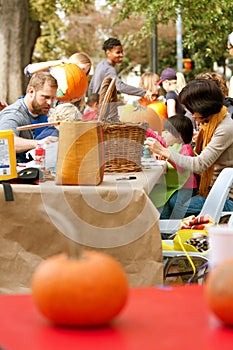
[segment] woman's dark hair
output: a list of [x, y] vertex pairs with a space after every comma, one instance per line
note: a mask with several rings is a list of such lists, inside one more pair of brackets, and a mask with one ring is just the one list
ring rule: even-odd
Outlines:
[[117, 46], [122, 46], [121, 42], [118, 39], [114, 38], [110, 38], [106, 40], [103, 45], [103, 49], [106, 53], [107, 50], [111, 50], [113, 48]]
[[179, 95], [178, 100], [180, 104], [184, 105], [184, 106], [192, 115], [196, 112], [200, 114], [204, 119], [214, 114], [219, 113], [224, 103], [224, 97], [222, 92], [215, 82], [210, 80], [204, 79], [194, 79], [188, 83], [182, 90]]
[[193, 124], [191, 120], [186, 116], [182, 114], [177, 114], [165, 120], [164, 125], [164, 129], [171, 133], [173, 136], [178, 137], [180, 136], [185, 144], [189, 144], [192, 140], [193, 134]]

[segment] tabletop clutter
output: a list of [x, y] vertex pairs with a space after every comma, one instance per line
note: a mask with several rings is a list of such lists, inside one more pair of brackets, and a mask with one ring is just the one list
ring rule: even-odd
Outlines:
[[35, 161], [30, 162], [30, 166], [38, 167], [45, 172], [49, 172], [55, 175], [55, 180], [56, 184], [71, 185], [98, 185], [102, 182], [104, 173], [125, 172], [123, 173], [137, 172], [142, 170], [141, 161], [145, 133], [148, 126], [147, 122], [137, 123], [103, 123], [92, 121], [74, 121], [70, 122], [64, 122], [60, 123], [59, 132], [59, 141], [44, 145], [40, 145], [34, 150], [29, 152]]
[[[39, 168], [45, 172], [55, 175], [55, 180], [56, 184], [71, 185], [98, 185], [102, 182], [104, 173], [123, 172], [137, 172], [142, 170], [141, 164], [141, 160], [146, 130], [148, 126], [147, 122], [137, 123], [116, 123], [112, 124], [93, 121], [65, 121], [60, 123], [59, 134], [59, 141], [44, 145], [38, 145], [36, 149], [29, 151], [34, 160], [25, 164], [18, 164], [18, 169], [27, 166]], [[1, 166], [0, 175], [2, 180], [6, 180], [15, 178], [17, 174], [16, 168], [15, 151], [12, 152], [13, 136], [13, 132], [0, 132], [1, 146]], [[6, 139], [12, 141], [6, 143]]]
[[180, 227], [180, 230], [191, 230], [192, 235], [188, 238], [185, 240], [185, 244], [190, 245], [195, 248], [198, 252], [204, 252], [208, 251], [209, 247], [209, 239], [207, 229], [210, 226], [215, 225], [215, 221], [208, 215], [201, 216], [196, 218], [193, 214], [192, 216], [182, 219]]
[[[54, 120], [47, 123], [49, 126], [53, 125], [59, 128], [59, 135], [58, 142], [41, 145], [39, 143], [35, 150], [29, 151], [33, 159], [30, 167], [37, 167], [46, 172], [52, 173], [55, 177], [55, 184], [60, 185], [99, 185], [103, 180], [103, 176], [104, 172], [108, 173], [117, 172], [136, 172], [142, 170], [141, 163], [141, 158], [145, 156], [145, 147], [143, 147], [146, 134], [146, 130], [150, 127], [152, 122], [151, 113], [154, 113], [154, 117], [159, 118], [154, 111], [143, 107], [140, 109], [136, 108], [131, 111], [132, 116], [125, 122], [120, 121], [120, 115], [118, 115], [118, 104], [116, 86], [116, 78], [112, 78], [106, 77], [102, 83], [100, 91], [99, 110], [97, 121], [83, 121], [66, 119]], [[15, 178], [15, 156], [11, 146], [10, 158], [8, 154], [3, 161], [7, 163], [12, 159], [11, 163], [5, 165], [13, 171], [7, 178]], [[20, 126], [16, 130], [27, 130], [34, 129], [38, 127], [45, 126], [45, 123]]]
[[182, 219], [178, 230], [174, 236], [173, 241], [173, 245], [162, 240], [163, 250], [171, 250], [187, 252], [199, 252], [203, 254], [207, 253], [210, 249], [209, 244], [208, 227], [216, 225], [215, 221], [211, 217], [210, 215], [206, 215], [197, 217], [193, 215]]

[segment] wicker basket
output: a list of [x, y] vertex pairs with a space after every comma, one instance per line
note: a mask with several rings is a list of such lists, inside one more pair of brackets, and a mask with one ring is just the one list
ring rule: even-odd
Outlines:
[[107, 124], [103, 124], [104, 137], [105, 151], [105, 161], [104, 172], [136, 172], [141, 171], [141, 162], [142, 150], [145, 137], [146, 130], [148, 127], [148, 123], [142, 122], [144, 123], [125, 123]]

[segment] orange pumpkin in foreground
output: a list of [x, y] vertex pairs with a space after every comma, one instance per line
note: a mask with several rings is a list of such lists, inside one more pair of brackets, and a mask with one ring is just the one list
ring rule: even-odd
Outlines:
[[220, 320], [227, 325], [233, 325], [233, 259], [227, 259], [210, 272], [207, 278], [205, 288], [205, 298], [210, 309], [217, 317]]
[[135, 123], [144, 122], [148, 122], [151, 129], [158, 132], [159, 135], [161, 135], [163, 128], [163, 124], [160, 117], [159, 116], [153, 109], [141, 106], [140, 105], [136, 107], [128, 105], [122, 107], [120, 115], [120, 121], [123, 122], [130, 122]]
[[32, 277], [31, 286], [33, 301], [40, 312], [49, 320], [58, 325], [71, 326], [93, 326], [106, 324], [116, 317], [125, 305], [127, 300], [128, 292], [128, 283], [126, 275], [120, 264], [114, 259], [106, 254], [94, 251], [84, 251], [79, 259], [71, 259], [65, 254], [60, 254], [49, 258], [39, 264]]
[[58, 83], [58, 87], [56, 96], [57, 100], [64, 102], [74, 102], [82, 98], [85, 94], [87, 90], [88, 86], [88, 80], [86, 75], [84, 71], [74, 63], [65, 63], [60, 65], [54, 66], [50, 71], [51, 75], [56, 79]]

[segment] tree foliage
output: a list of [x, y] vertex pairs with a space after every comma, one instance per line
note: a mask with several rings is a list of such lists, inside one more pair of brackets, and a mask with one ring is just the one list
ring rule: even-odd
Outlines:
[[43, 61], [55, 59], [59, 59], [63, 53], [63, 47], [64, 45], [62, 37], [60, 33], [63, 31], [64, 25], [60, 17], [59, 12], [59, 5], [56, 0], [29, 0], [31, 9], [31, 17], [40, 21], [41, 25], [41, 36], [37, 40], [36, 45], [34, 49], [33, 61]]
[[210, 67], [214, 61], [220, 62], [224, 61], [227, 37], [227, 34], [231, 32], [233, 28], [232, 21], [232, 4], [231, 0], [218, 1], [212, 0], [173, 0], [169, 1], [165, 0], [130, 0], [107, 0], [109, 4], [120, 9], [120, 15], [117, 20], [121, 21], [126, 18], [128, 18], [134, 13], [138, 16], [144, 15], [145, 19], [145, 23], [141, 30], [135, 43], [136, 43], [139, 37], [143, 39], [149, 35], [152, 35], [153, 25], [166, 24], [170, 21], [176, 22], [177, 16], [178, 7], [181, 11], [183, 27], [183, 45], [184, 49], [195, 61], [196, 68], [203, 69], [203, 67]]
[[[227, 34], [233, 30], [231, 12], [231, 1], [201, 0], [140, 0], [106, 0], [106, 6], [100, 9], [96, 9], [94, 0], [12, 0], [1, 2], [2, 6], [0, 12], [1, 20], [0, 33], [1, 37], [0, 46], [3, 56], [2, 75], [4, 79], [1, 97], [10, 100], [19, 95], [25, 86], [25, 78], [23, 74], [23, 68], [31, 61], [43, 61], [67, 57], [76, 51], [84, 51], [89, 54], [95, 65], [104, 55], [102, 48], [103, 41], [110, 36], [116, 36], [122, 41], [125, 54], [125, 58], [121, 70], [126, 71], [140, 63], [144, 70], [152, 69], [151, 58], [152, 47], [151, 40], [157, 27], [158, 69], [159, 74], [166, 65], [176, 67], [176, 32], [177, 8], [181, 10], [183, 26], [183, 56], [194, 59], [196, 72], [213, 69], [213, 62], [217, 61], [221, 65], [225, 65]], [[17, 78], [17, 84], [11, 84], [11, 75]], [[12, 6], [15, 6], [23, 11], [12, 12]], [[30, 4], [30, 19], [27, 13]], [[13, 17], [16, 26], [12, 27]], [[6, 40], [10, 34], [11, 40]]]
[[41, 23], [41, 36], [38, 38], [34, 52], [33, 61], [59, 59], [62, 57], [66, 56], [68, 44], [66, 38], [64, 34], [66, 30], [67, 24], [67, 20], [68, 16], [74, 13], [78, 14], [85, 9], [86, 5], [93, 2], [92, 0], [29, 0], [31, 9], [31, 17], [40, 21]]
[[[123, 42], [125, 54], [124, 62], [120, 69], [128, 70], [140, 63], [144, 68], [148, 68], [149, 42], [149, 38], [139, 44], [136, 48], [131, 43], [134, 33], [139, 31], [145, 21], [141, 18], [139, 19], [133, 14], [130, 19], [124, 20], [119, 23], [113, 24], [115, 18], [119, 17], [119, 10], [115, 7], [102, 7], [97, 9], [92, 0], [73, 1], [61, 0], [30, 0], [33, 19], [38, 17], [41, 22], [41, 28], [42, 34], [38, 39], [35, 48], [32, 61], [42, 61], [54, 59], [59, 59], [62, 57], [68, 57], [75, 52], [85, 51], [90, 57], [95, 65], [105, 56], [102, 47], [104, 41], [110, 36], [118, 37]], [[126, 38], [125, 33], [129, 34]]]
[[[109, 8], [98, 10], [92, 5], [88, 5], [85, 10], [78, 15], [74, 13], [67, 18], [69, 23], [65, 32], [65, 35], [69, 44], [69, 55], [74, 51], [86, 51], [92, 59], [94, 65], [98, 63], [106, 55], [102, 49], [103, 43], [108, 37], [117, 37], [122, 42], [124, 50], [124, 61], [120, 70], [135, 67], [139, 62], [144, 68], [148, 66], [148, 59], [149, 49], [148, 38], [143, 42], [139, 43], [135, 48], [131, 43], [131, 38], [134, 33], [140, 30], [140, 29], [143, 24], [143, 19], [137, 19], [132, 15], [130, 19], [117, 24], [113, 25], [113, 19], [119, 15], [118, 9], [114, 8]], [[126, 38], [125, 33], [129, 33]]]
[[106, 0], [106, 5], [100, 12], [95, 9], [95, 0], [30, 0], [33, 16], [41, 21], [42, 36], [38, 39], [33, 60], [40, 60], [55, 59], [66, 56], [75, 51], [86, 51], [96, 61], [101, 58], [101, 49], [103, 39], [111, 35], [117, 36], [122, 40], [126, 54], [125, 67], [130, 63], [136, 64], [135, 56], [136, 48], [140, 48], [138, 60], [144, 66], [151, 67], [150, 60], [150, 39], [154, 34], [154, 27], [158, 27], [158, 59], [160, 72], [166, 65], [176, 66], [176, 58], [175, 25], [177, 18], [177, 8], [181, 10], [183, 30], [183, 49], [184, 57], [190, 57], [195, 63], [195, 70], [212, 69], [214, 60], [221, 64], [225, 64], [227, 34], [232, 31], [231, 0], [218, 1], [212, 0], [173, 0], [169, 1], [165, 0]]

